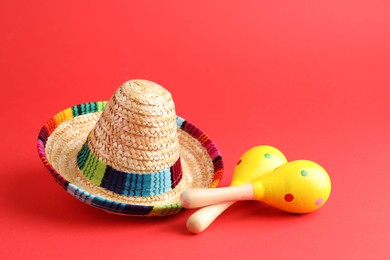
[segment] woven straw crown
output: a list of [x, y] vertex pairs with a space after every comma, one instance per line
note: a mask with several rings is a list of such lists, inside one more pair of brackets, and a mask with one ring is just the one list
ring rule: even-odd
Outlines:
[[128, 81], [119, 88], [108, 103], [105, 110], [93, 130], [88, 137], [89, 145], [95, 154], [103, 161], [112, 166], [117, 170], [144, 173], [153, 172], [168, 168], [176, 162], [179, 156], [175, 109], [173, 101], [169, 92], [155, 83], [148, 81], [135, 80], [133, 81]]
[[[114, 180], [122, 179], [114, 184], [108, 183], [105, 188], [121, 194], [126, 193], [130, 195], [156, 195], [166, 192], [177, 185], [182, 176], [176, 120], [175, 107], [170, 93], [156, 83], [144, 80], [132, 80], [123, 84], [111, 98], [97, 123], [88, 136], [87, 141], [78, 155], [78, 166], [85, 176], [94, 175], [100, 170], [95, 166], [93, 171], [86, 169], [87, 160], [91, 157], [112, 168], [110, 177]], [[170, 179], [163, 183], [157, 183], [155, 181], [166, 178]], [[124, 175], [132, 174], [131, 178], [120, 178]], [[108, 180], [97, 180], [98, 184]], [[136, 174], [144, 174], [140, 177]], [[84, 151], [87, 150], [88, 157]]]

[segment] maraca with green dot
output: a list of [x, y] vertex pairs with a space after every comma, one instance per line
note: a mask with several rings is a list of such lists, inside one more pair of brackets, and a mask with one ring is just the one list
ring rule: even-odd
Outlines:
[[[278, 167], [288, 162], [287, 161], [286, 157], [277, 149], [271, 146], [261, 145], [252, 148], [247, 151], [241, 156], [236, 165], [234, 171], [231, 184], [230, 186], [236, 186], [249, 183]], [[229, 207], [235, 203], [235, 200], [208, 206], [199, 210], [190, 216], [187, 222], [187, 229], [193, 233], [198, 233], [204, 230], [224, 211]]]
[[314, 211], [318, 209], [324, 205], [328, 199], [331, 191], [331, 181], [325, 169], [316, 163], [308, 160], [299, 160], [286, 163], [267, 174], [249, 184], [222, 188], [210, 189], [191, 189], [183, 192], [181, 197], [182, 205], [186, 208], [195, 208], [227, 201], [248, 200], [258, 200], [282, 210], [293, 213], [306, 213]]
[[271, 146], [263, 145], [259, 145], [261, 146], [256, 146], [248, 150], [241, 156], [236, 165], [233, 174], [232, 179], [231, 186], [236, 186], [252, 182], [265, 174], [286, 163], [287, 163], [287, 159], [283, 153], [277, 149]]

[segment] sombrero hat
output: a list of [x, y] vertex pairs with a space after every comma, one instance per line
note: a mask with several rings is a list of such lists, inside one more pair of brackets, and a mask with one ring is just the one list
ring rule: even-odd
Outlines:
[[186, 189], [197, 187], [207, 187], [212, 188], [217, 186], [223, 174], [223, 165], [219, 150], [206, 134], [192, 124], [180, 117], [176, 116], [175, 109], [171, 94], [158, 84], [145, 80], [130, 80], [121, 85], [108, 102], [96, 102], [80, 104], [61, 111], [45, 124], [39, 133], [38, 144], [39, 156], [54, 178], [69, 194], [90, 205], [117, 214], [145, 216], [159, 216], [176, 214], [181, 210], [180, 195]]

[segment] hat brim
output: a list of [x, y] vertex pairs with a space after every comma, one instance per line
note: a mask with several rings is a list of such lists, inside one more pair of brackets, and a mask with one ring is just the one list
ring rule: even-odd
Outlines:
[[177, 117], [178, 135], [183, 173], [183, 177], [179, 184], [172, 190], [160, 195], [147, 197], [119, 195], [103, 188], [87, 180], [78, 169], [76, 161], [77, 154], [86, 140], [88, 134], [93, 128], [105, 107], [106, 101], [81, 104], [68, 108], [58, 113], [42, 127], [38, 139], [38, 152], [41, 159], [56, 181], [70, 194], [85, 203], [97, 208], [113, 213], [126, 215], [149, 216], [159, 216], [172, 215], [181, 211], [180, 196], [181, 192], [190, 188], [216, 188], [223, 174], [223, 163], [217, 146], [201, 130], [182, 118]]

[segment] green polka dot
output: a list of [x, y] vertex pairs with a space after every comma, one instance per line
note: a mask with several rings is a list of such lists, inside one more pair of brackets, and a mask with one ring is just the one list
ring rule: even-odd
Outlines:
[[265, 153], [264, 156], [265, 158], [270, 159], [272, 157], [271, 154], [267, 153]]
[[304, 170], [302, 170], [301, 173], [302, 176], [307, 176], [308, 175], [308, 171]]

